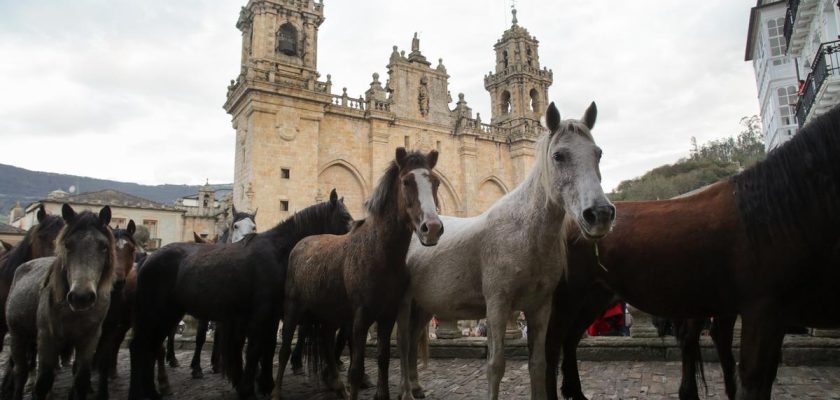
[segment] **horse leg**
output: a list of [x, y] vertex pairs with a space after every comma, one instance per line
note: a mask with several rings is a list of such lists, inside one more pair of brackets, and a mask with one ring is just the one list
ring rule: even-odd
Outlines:
[[[696, 378], [698, 371], [698, 363], [702, 362], [700, 352], [699, 341], [703, 323], [703, 319], [689, 319], [685, 320], [673, 320], [674, 333], [681, 351], [682, 371], [682, 375], [679, 390], [679, 398], [682, 400], [699, 400], [699, 396]], [[702, 364], [699, 369], [702, 371]]]
[[[248, 324], [247, 342], [245, 364], [242, 375], [236, 386], [237, 392], [240, 399], [251, 399], [254, 395], [254, 387], [257, 364], [259, 359], [260, 352], [263, 345], [264, 336], [259, 333], [260, 327], [266, 323], [263, 319], [253, 318]], [[261, 315], [258, 309], [254, 315]]]
[[161, 395], [171, 394], [171, 387], [170, 382], [168, 378], [168, 373], [166, 369], [166, 359], [165, 350], [162, 342], [158, 349], [156, 358], [157, 372], [157, 380], [158, 390]]
[[492, 400], [497, 400], [499, 397], [499, 388], [505, 370], [504, 347], [504, 337], [507, 322], [511, 315], [512, 311], [510, 305], [500, 301], [496, 300], [487, 302], [487, 312], [488, 332], [487, 336], [488, 354], [487, 376], [488, 382], [488, 398]]
[[[89, 392], [90, 388], [91, 371], [94, 357], [99, 340], [99, 334], [97, 334], [76, 346], [75, 351], [75, 361], [74, 366], [75, 368], [73, 385], [71, 389], [71, 394], [70, 398], [74, 400], [84, 400]], [[108, 396], [108, 389], [106, 384], [104, 392], [98, 392], [98, 399], [107, 400]], [[107, 372], [99, 378], [107, 382]]]
[[176, 323], [176, 327], [171, 330], [167, 337], [166, 355], [166, 359], [168, 362], [170, 367], [175, 368], [179, 367], [180, 365], [175, 355], [174, 347], [175, 337], [175, 330], [177, 327]]
[[334, 356], [336, 361], [337, 366], [343, 366], [343, 361], [340, 359], [350, 339], [349, 331], [352, 330], [346, 326], [343, 326], [339, 328], [337, 336], [336, 335]]
[[429, 345], [429, 336], [428, 327], [433, 315], [413, 304], [411, 310], [410, 332], [408, 368], [408, 377], [410, 384], [411, 394], [417, 399], [426, 397], [425, 393], [419, 381], [418, 366], [418, 354], [421, 347], [423, 351], [423, 360], [424, 364], [428, 361]]
[[130, 329], [130, 324], [121, 324], [118, 328], [115, 334], [114, 345], [111, 351], [107, 356], [108, 369], [110, 373], [109, 378], [112, 379], [116, 378], [118, 374], [117, 363], [119, 353], [119, 349], [124, 340], [128, 330]]
[[367, 319], [363, 308], [359, 307], [355, 311], [353, 320], [350, 367], [348, 372], [350, 383], [350, 398], [354, 400], [358, 399], [358, 393], [363, 381], [364, 375], [364, 356], [367, 334], [371, 324]]
[[377, 321], [377, 333], [378, 339], [377, 343], [378, 351], [378, 374], [377, 391], [374, 400], [387, 400], [390, 398], [389, 393], [389, 375], [390, 351], [390, 340], [395, 322], [395, 320], [390, 318], [384, 318]]
[[529, 350], [529, 370], [531, 385], [531, 399], [542, 400], [547, 399], [546, 388], [546, 361], [545, 357], [546, 353], [545, 346], [547, 328], [551, 312], [551, 301], [549, 300], [536, 309], [530, 312], [526, 312], [526, 318], [528, 326], [527, 338]]
[[710, 333], [716, 348], [723, 373], [726, 394], [730, 400], [735, 400], [736, 397], [737, 387], [735, 380], [735, 361], [732, 350], [732, 346], [734, 333], [734, 325], [738, 316], [727, 316], [723, 317], [716, 317], [713, 321]]
[[[53, 385], [55, 374], [55, 370], [58, 366], [59, 358], [59, 348], [52, 337], [48, 337], [46, 334], [39, 334], [37, 347], [38, 349], [38, 362], [36, 383], [32, 393], [32, 400], [44, 400], [48, 398]], [[31, 350], [27, 347], [21, 350], [27, 351]], [[20, 390], [22, 391], [24, 385], [20, 384]], [[28, 366], [27, 362], [21, 366]]]
[[411, 317], [411, 301], [406, 295], [401, 303], [398, 315], [398, 323], [397, 327], [398, 331], [397, 340], [398, 344], [401, 379], [401, 400], [415, 400], [411, 392], [411, 382], [408, 374], [409, 369], [411, 349], [412, 345], [415, 349], [417, 345], [411, 339], [412, 322]]
[[291, 362], [292, 370], [294, 375], [304, 375], [303, 358], [303, 344], [306, 338], [311, 337], [310, 326], [307, 324], [299, 326], [297, 342], [291, 355]]
[[260, 394], [263, 395], [270, 394], [274, 384], [272, 375], [274, 354], [277, 343], [277, 333], [279, 325], [279, 319], [274, 319], [271, 323], [272, 328], [269, 330], [265, 330], [265, 337], [260, 362], [260, 371], [257, 380], [257, 387]]
[[311, 340], [318, 340], [317, 349], [320, 353], [317, 360], [311, 360], [308, 362], [324, 363], [324, 370], [321, 371], [322, 375], [322, 379], [327, 386], [331, 389], [341, 398], [347, 397], [347, 390], [340, 378], [338, 369], [333, 356], [334, 352], [335, 340], [337, 328], [334, 326], [326, 326], [322, 325], [319, 330], [319, 334]]
[[768, 305], [759, 309], [746, 311], [742, 313], [743, 320], [741, 350], [741, 359], [739, 364], [740, 382], [741, 387], [738, 391], [738, 399], [743, 400], [769, 400], [771, 396], [772, 385], [776, 375], [781, 353], [781, 348], [784, 337], [784, 326], [777, 320], [775, 311], [779, 308]]
[[281, 345], [278, 358], [279, 358], [278, 370], [277, 371], [274, 386], [271, 397], [272, 400], [280, 400], [281, 396], [282, 381], [286, 366], [289, 361], [291, 353], [291, 345], [295, 330], [298, 324], [298, 318], [295, 312], [286, 308], [284, 321], [282, 331]]
[[[8, 362], [7, 379], [11, 371], [11, 378], [8, 382], [4, 377], [3, 388], [3, 398], [9, 398], [6, 392], [12, 392], [12, 400], [22, 400], [24, 389], [29, 373], [30, 360], [29, 359], [31, 343], [26, 339], [13, 334], [11, 337], [11, 354]], [[11, 387], [6, 386], [11, 384]]]
[[213, 337], [214, 337], [213, 345], [211, 353], [211, 373], [218, 373], [221, 371], [220, 362], [220, 340], [223, 340], [220, 335], [221, 335], [218, 328], [218, 323], [217, 321], [213, 331], [214, 333]]
[[208, 321], [203, 319], [198, 321], [198, 325], [195, 340], [195, 345], [194, 354], [190, 365], [192, 370], [192, 379], [200, 379], [204, 377], [201, 367], [201, 352], [206, 340], [206, 336], [208, 328]]

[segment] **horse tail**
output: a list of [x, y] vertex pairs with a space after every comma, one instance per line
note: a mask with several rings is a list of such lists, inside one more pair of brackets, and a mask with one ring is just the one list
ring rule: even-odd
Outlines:
[[242, 355], [245, 342], [243, 321], [239, 320], [237, 321], [217, 321], [213, 347], [219, 346], [218, 350], [220, 371], [224, 377], [228, 379], [236, 388], [243, 373], [243, 362]]
[[318, 377], [321, 371], [321, 358], [320, 339], [322, 335], [322, 327], [318, 323], [311, 320], [305, 320], [299, 324], [298, 331], [298, 340], [303, 349], [303, 353], [304, 359], [312, 376]]
[[425, 326], [421, 332], [418, 345], [419, 345], [418, 353], [419, 353], [423, 367], [427, 367], [430, 357], [430, 340], [429, 342], [430, 324], [432, 322], [428, 321]]

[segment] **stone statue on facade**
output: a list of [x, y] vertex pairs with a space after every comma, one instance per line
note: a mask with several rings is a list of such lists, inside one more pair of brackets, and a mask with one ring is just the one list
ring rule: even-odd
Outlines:
[[429, 112], [429, 108], [430, 100], [429, 102], [428, 80], [425, 76], [421, 78], [418, 96], [419, 109], [422, 116], [426, 117]]

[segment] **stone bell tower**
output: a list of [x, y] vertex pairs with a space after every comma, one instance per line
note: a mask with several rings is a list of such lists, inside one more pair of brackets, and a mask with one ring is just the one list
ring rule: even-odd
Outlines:
[[485, 87], [491, 95], [492, 124], [513, 127], [525, 124], [537, 123], [547, 107], [548, 89], [553, 81], [553, 72], [545, 68], [540, 69], [538, 48], [539, 42], [525, 28], [518, 25], [516, 9], [512, 9], [512, 25], [495, 44], [496, 60], [495, 71], [485, 76]]

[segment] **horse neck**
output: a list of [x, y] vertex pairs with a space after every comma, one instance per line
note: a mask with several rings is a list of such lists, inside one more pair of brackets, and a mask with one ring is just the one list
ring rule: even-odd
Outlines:
[[394, 198], [388, 205], [384, 212], [371, 215], [366, 223], [370, 232], [377, 240], [377, 244], [387, 250], [388, 261], [389, 265], [398, 262], [404, 263], [406, 254], [407, 254], [413, 231], [410, 227], [412, 222], [406, 220], [406, 213], [401, 209], [398, 199]]
[[553, 242], [564, 237], [565, 229], [565, 205], [550, 201], [541, 182], [540, 172], [536, 165], [523, 182], [507, 196], [500, 200], [498, 205], [493, 207], [506, 207], [522, 228], [531, 231], [531, 237], [538, 241], [547, 240]]

